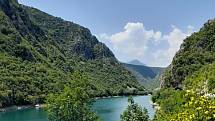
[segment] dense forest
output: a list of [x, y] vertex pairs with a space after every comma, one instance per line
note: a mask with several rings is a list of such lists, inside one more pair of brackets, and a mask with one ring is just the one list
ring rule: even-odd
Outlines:
[[145, 88], [139, 84], [133, 75], [122, 66], [115, 57], [113, 53], [102, 43], [99, 42], [95, 36], [93, 36], [89, 30], [79, 25], [48, 14], [34, 8], [21, 5], [15, 0], [0, 0], [0, 107], [4, 107], [12, 105], [19, 105], [28, 104], [43, 103], [48, 93], [60, 93], [65, 87], [65, 85], [69, 85], [70, 80], [72, 80], [74, 72], [79, 72], [83, 75], [87, 76], [90, 83], [88, 90], [90, 97], [103, 96], [137, 94], [145, 94]]

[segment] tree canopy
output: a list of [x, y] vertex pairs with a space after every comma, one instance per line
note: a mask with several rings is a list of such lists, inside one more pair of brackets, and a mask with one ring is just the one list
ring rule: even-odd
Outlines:
[[99, 119], [94, 112], [91, 111], [90, 106], [91, 100], [87, 91], [87, 87], [89, 84], [88, 80], [83, 75], [82, 77], [79, 73], [75, 73], [73, 76], [73, 79], [75, 80], [71, 80], [71, 86], [66, 86], [64, 90], [61, 93], [57, 94], [50, 94], [48, 98], [47, 99], [47, 108], [49, 119], [51, 121], [99, 121]]
[[149, 121], [149, 118], [147, 109], [143, 108], [136, 103], [135, 103], [133, 98], [131, 96], [129, 97], [128, 98], [128, 103], [129, 103], [127, 108], [126, 109], [123, 113], [122, 115], [121, 113], [121, 121]]

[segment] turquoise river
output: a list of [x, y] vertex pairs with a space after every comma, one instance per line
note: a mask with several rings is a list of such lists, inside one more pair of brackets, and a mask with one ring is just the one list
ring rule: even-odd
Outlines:
[[[128, 104], [127, 101], [128, 98], [126, 97], [113, 97], [111, 98], [98, 99], [92, 104], [92, 108], [98, 115], [104, 121], [120, 121], [120, 115], [126, 108]], [[27, 108], [29, 109], [24, 109], [13, 111], [1, 112], [0, 115], [0, 121], [48, 121], [46, 111], [43, 109]], [[154, 116], [155, 112], [155, 110], [150, 102], [150, 100], [151, 96], [134, 96], [134, 100], [140, 105], [148, 110], [150, 118], [151, 118]]]

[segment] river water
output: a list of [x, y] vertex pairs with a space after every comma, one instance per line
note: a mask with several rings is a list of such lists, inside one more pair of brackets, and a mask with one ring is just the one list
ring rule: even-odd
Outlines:
[[[113, 98], [97, 99], [92, 105], [92, 110], [94, 110], [102, 120], [103, 121], [120, 121], [120, 115], [126, 108], [128, 104], [127, 101], [128, 98], [126, 97], [111, 97]], [[27, 109], [13, 111], [3, 112], [0, 113], [0, 121], [48, 121], [46, 112], [44, 109], [40, 109], [31, 108]], [[150, 102], [150, 100], [151, 96], [135, 96], [133, 97], [135, 101], [136, 102], [143, 107], [145, 107], [148, 111], [150, 118], [154, 118], [153, 117], [155, 113], [155, 108], [154, 110]]]

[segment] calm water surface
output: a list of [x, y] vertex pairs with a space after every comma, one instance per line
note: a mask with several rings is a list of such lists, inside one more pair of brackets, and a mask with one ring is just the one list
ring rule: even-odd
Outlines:
[[[120, 121], [120, 115], [126, 108], [128, 104], [127, 101], [128, 98], [126, 97], [115, 97], [113, 98], [99, 99], [94, 102], [93, 101], [92, 109], [100, 116], [103, 121]], [[29, 108], [31, 109], [26, 109], [15, 111], [4, 112], [0, 113], [0, 121], [48, 121], [47, 118], [47, 112], [46, 114], [45, 110], [41, 109]], [[148, 111], [151, 118], [154, 116], [155, 112], [155, 111], [150, 103], [150, 100], [151, 96], [136, 96], [135, 95], [134, 100], [143, 107], [147, 108]]]

